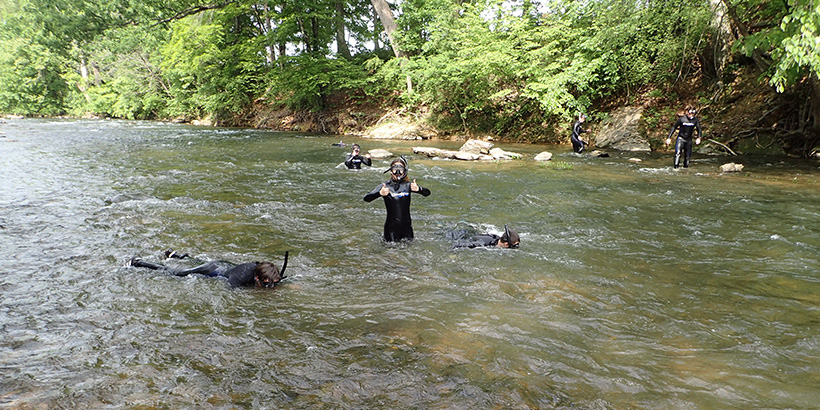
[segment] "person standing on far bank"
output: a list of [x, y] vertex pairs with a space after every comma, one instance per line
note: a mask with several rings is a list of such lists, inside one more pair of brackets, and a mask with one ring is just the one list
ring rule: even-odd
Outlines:
[[666, 141], [667, 146], [671, 144], [671, 138], [675, 131], [679, 129], [675, 144], [675, 153], [673, 166], [676, 170], [680, 165], [681, 156], [683, 156], [683, 167], [688, 168], [692, 150], [692, 139], [693, 131], [697, 130], [697, 136], [694, 141], [696, 145], [701, 143], [701, 127], [698, 119], [696, 116], [697, 111], [691, 106], [686, 108], [685, 115], [679, 117], [671, 129]]
[[571, 136], [571, 141], [574, 153], [581, 153], [585, 147], [588, 143], [584, 141], [579, 137], [581, 133], [589, 132], [591, 129], [583, 129], [582, 126], [586, 119], [586, 115], [582, 113], [579, 115], [578, 120], [574, 123]]

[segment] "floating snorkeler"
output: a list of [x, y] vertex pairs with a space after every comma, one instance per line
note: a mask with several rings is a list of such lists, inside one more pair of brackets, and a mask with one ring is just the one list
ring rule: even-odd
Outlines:
[[[217, 261], [211, 261], [190, 269], [176, 269], [160, 264], [146, 262], [135, 256], [128, 262], [126, 266], [142, 267], [155, 270], [163, 270], [176, 276], [186, 276], [192, 274], [199, 274], [215, 278], [219, 277], [226, 278], [229, 285], [235, 287], [254, 286], [258, 287], [271, 288], [286, 278], [284, 274], [287, 266], [289, 254], [286, 250], [281, 271], [271, 262], [253, 262], [236, 265], [229, 262]], [[185, 258], [168, 249], [165, 253], [166, 258]]]
[[467, 239], [458, 240], [453, 246], [453, 248], [465, 248], [488, 247], [493, 247], [515, 249], [519, 247], [520, 243], [520, 236], [516, 231], [509, 229], [506, 223], [504, 227], [505, 231], [504, 234], [500, 236], [493, 234], [482, 234], [474, 235]]
[[392, 161], [389, 169], [384, 172], [390, 172], [392, 180], [386, 181], [364, 196], [364, 201], [371, 202], [379, 197], [383, 197], [387, 213], [384, 228], [384, 241], [389, 242], [398, 242], [402, 240], [412, 240], [414, 236], [410, 211], [411, 193], [418, 193], [426, 197], [432, 193], [429, 189], [420, 187], [415, 180], [410, 181], [407, 176], [408, 170], [406, 158], [402, 157]]

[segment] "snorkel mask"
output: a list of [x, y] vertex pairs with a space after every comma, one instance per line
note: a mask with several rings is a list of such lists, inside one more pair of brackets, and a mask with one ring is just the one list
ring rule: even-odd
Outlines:
[[389, 172], [399, 181], [407, 176], [407, 162], [403, 155], [398, 160], [394, 160], [391, 164], [390, 168], [384, 172], [386, 173]]
[[509, 248], [513, 249], [518, 248], [519, 244], [513, 244], [511, 240], [511, 236], [510, 231], [506, 223], [504, 227], [505, 231], [505, 232], [501, 239], [503, 241], [507, 243]]

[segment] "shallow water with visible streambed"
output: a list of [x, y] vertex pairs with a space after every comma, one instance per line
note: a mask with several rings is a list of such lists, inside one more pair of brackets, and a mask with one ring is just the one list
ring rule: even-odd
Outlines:
[[[416, 239], [412, 244], [386, 245], [380, 241], [385, 211], [382, 202], [363, 203], [363, 195], [384, 181], [388, 158], [358, 172], [339, 167], [349, 149], [331, 146], [342, 137], [127, 121], [25, 119], [0, 125], [0, 268], [0, 408], [587, 408], [807, 408], [816, 406], [820, 374], [820, 164], [800, 159], [695, 157], [690, 169], [672, 171], [670, 153], [615, 153], [609, 158], [578, 157], [565, 146], [498, 144], [501, 148], [526, 154], [528, 160], [480, 163], [425, 159], [410, 152], [417, 145], [457, 149], [460, 142], [407, 142], [343, 139], [409, 156], [411, 177], [432, 190], [431, 197], [414, 196], [412, 206]], [[157, 262], [168, 247], [202, 258], [235, 261], [272, 260], [280, 265], [284, 251], [290, 250], [289, 278], [274, 290], [231, 289], [222, 281], [194, 276], [180, 278], [123, 265], [133, 255]], [[520, 250], [452, 249], [448, 234], [463, 228], [500, 234], [505, 223], [521, 233]], [[731, 160], [746, 165], [743, 173], [719, 174], [718, 165]], [[549, 165], [530, 160], [543, 149], [557, 154]]]

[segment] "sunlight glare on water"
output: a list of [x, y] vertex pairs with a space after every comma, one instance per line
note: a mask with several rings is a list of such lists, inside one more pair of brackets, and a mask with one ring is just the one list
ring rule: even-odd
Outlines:
[[[349, 149], [331, 146], [342, 137], [127, 121], [9, 120], [0, 132], [0, 310], [0, 407], [15, 408], [575, 408], [808, 408], [816, 405], [820, 363], [820, 170], [817, 162], [767, 158], [731, 158], [746, 165], [743, 173], [720, 174], [718, 168], [727, 158], [695, 156], [691, 169], [672, 171], [669, 153], [613, 153], [609, 159], [574, 155], [567, 146], [497, 145], [524, 154], [526, 160], [483, 163], [434, 160], [411, 154], [414, 145], [458, 149], [460, 142], [379, 141], [343, 137], [346, 142], [408, 155], [411, 177], [432, 191], [431, 197], [413, 196], [414, 243], [386, 246], [380, 239], [385, 212], [381, 199], [367, 204], [361, 197], [384, 181], [390, 158], [374, 160], [374, 167], [350, 172], [340, 165]], [[160, 253], [171, 247], [201, 259], [240, 262], [270, 260], [280, 266], [286, 250], [291, 252], [287, 279], [274, 290], [230, 289], [224, 282], [199, 276], [178, 277], [123, 265], [133, 256], [164, 263]], [[522, 234], [520, 250], [452, 249], [452, 235], [462, 229], [501, 234], [505, 223]], [[544, 149], [557, 154], [549, 164], [530, 159]]]

